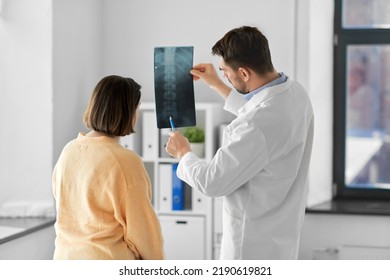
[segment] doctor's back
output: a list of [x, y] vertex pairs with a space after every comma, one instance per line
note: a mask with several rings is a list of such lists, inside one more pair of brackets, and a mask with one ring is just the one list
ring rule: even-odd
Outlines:
[[[243, 181], [242, 185], [230, 193], [226, 193], [224, 197], [223, 222], [223, 232], [221, 259], [296, 259], [298, 255], [300, 234], [303, 223], [307, 196], [307, 177], [313, 140], [314, 120], [312, 108], [309, 98], [305, 90], [296, 82], [287, 79], [285, 83], [269, 88], [254, 97], [238, 110], [236, 119], [225, 129], [222, 147], [217, 153], [216, 158], [223, 158], [225, 154], [232, 153], [230, 161], [225, 161], [225, 165], [232, 164], [230, 168], [235, 169], [235, 162], [248, 161], [247, 166], [240, 170], [234, 179], [227, 179], [226, 183], [233, 181]], [[240, 141], [234, 144], [238, 135], [240, 135]]]

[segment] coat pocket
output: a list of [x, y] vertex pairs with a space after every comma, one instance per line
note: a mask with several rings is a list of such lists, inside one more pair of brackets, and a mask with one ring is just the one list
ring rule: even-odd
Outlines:
[[223, 234], [221, 248], [221, 259], [241, 259], [242, 255], [242, 250], [243, 228], [243, 220], [232, 216], [229, 213], [225, 208], [223, 214]]

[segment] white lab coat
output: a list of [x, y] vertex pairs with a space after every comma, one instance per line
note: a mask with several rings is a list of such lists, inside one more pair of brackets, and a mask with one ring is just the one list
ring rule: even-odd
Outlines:
[[304, 88], [296, 82], [288, 80], [284, 83], [265, 89], [246, 102], [239, 93], [233, 90], [225, 102], [225, 109], [233, 113], [237, 116], [224, 130], [222, 145], [210, 163], [200, 159], [190, 151], [180, 161], [177, 172], [178, 177], [207, 196], [215, 197], [223, 196], [223, 234], [221, 248], [221, 259], [297, 259], [300, 234], [303, 222], [307, 197], [307, 177], [313, 140], [314, 119], [311, 102]]

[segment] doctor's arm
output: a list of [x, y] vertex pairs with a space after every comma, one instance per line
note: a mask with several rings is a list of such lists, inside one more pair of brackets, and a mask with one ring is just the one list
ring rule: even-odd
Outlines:
[[268, 154], [265, 139], [262, 133], [247, 122], [243, 122], [236, 127], [230, 132], [224, 132], [229, 134], [227, 143], [218, 150], [216, 154], [210, 162], [200, 159], [193, 153], [189, 151], [185, 152], [180, 158], [177, 174], [179, 178], [206, 195], [214, 197], [223, 196], [231, 193], [243, 185], [261, 171], [268, 163]]

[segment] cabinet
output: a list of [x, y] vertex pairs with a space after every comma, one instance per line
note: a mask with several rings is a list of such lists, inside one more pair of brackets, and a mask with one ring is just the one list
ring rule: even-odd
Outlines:
[[[140, 110], [136, 127], [136, 133], [122, 138], [122, 145], [137, 152], [142, 158], [150, 177], [153, 189], [153, 204], [160, 220], [165, 241], [166, 259], [212, 259], [218, 257], [220, 237], [222, 232], [220, 217], [221, 204], [212, 198], [207, 197], [183, 183], [180, 187], [183, 203], [176, 208], [174, 190], [176, 180], [175, 175], [175, 167], [177, 160], [171, 157], [166, 153], [164, 148], [170, 129], [158, 129], [156, 124], [155, 103], [142, 103]], [[197, 126], [203, 128], [205, 133], [205, 160], [211, 160], [219, 145], [220, 126], [232, 119], [231, 115], [223, 110], [220, 103], [196, 103], [196, 112]], [[183, 129], [178, 127], [178, 131]]]
[[175, 215], [167, 215], [161, 214], [160, 218], [163, 234], [164, 232], [165, 251], [167, 258], [179, 260], [177, 259], [193, 260], [206, 259], [207, 255], [206, 238], [206, 231], [205, 226], [206, 216]]
[[360, 259], [367, 260], [390, 259], [390, 216], [386, 215], [358, 215], [354, 214], [320, 213], [307, 213], [305, 217], [304, 223], [301, 235], [299, 259], [342, 259], [353, 260]]

